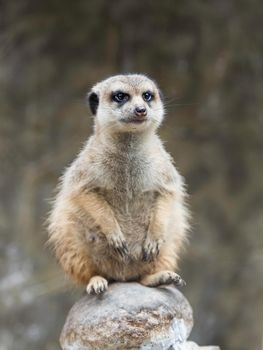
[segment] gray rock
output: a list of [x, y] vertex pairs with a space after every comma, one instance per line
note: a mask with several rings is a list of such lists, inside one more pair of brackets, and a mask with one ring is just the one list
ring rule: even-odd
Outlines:
[[[60, 338], [60, 342], [63, 350], [123, 350], [128, 349], [133, 350], [137, 349], [146, 350], [162, 350], [172, 349], [177, 344], [185, 342], [189, 335], [193, 325], [192, 309], [185, 297], [174, 287], [170, 286], [164, 286], [157, 288], [149, 288], [136, 283], [113, 283], [104, 295], [98, 296], [85, 296], [72, 307], [65, 324]], [[189, 350], [195, 348], [184, 348]]]

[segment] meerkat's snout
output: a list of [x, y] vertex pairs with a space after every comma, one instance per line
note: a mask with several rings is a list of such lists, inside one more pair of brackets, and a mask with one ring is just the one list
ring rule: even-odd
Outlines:
[[135, 107], [134, 113], [137, 117], [141, 118], [145, 118], [143, 117], [147, 116], [147, 111], [145, 107]]

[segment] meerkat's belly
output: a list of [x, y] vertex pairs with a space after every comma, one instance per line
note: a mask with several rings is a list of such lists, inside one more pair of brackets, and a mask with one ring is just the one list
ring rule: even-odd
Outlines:
[[106, 198], [111, 207], [123, 233], [128, 243], [131, 247], [131, 249], [136, 246], [136, 244], [140, 245], [145, 238], [149, 224], [151, 215], [153, 210], [153, 206], [155, 202], [156, 197], [156, 193], [152, 191], [145, 192], [139, 193], [129, 197], [127, 194], [119, 194], [119, 196], [111, 196], [110, 194], [106, 194]]
[[142, 248], [148, 228], [153, 205], [155, 201], [156, 195], [154, 192], [146, 192], [132, 198], [128, 198], [124, 195], [123, 197], [111, 196], [111, 194], [105, 195], [106, 200], [110, 205], [119, 224], [122, 232], [126, 240], [129, 252], [128, 257], [122, 260], [115, 252], [110, 249], [106, 237], [99, 234], [88, 233], [90, 237], [89, 241], [90, 241], [91, 252], [94, 263], [101, 273], [111, 279], [122, 280], [130, 280], [134, 279], [150, 270], [151, 264], [142, 263]]

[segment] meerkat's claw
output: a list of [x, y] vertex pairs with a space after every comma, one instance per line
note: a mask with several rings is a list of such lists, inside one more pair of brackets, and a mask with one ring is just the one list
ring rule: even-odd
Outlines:
[[186, 282], [182, 279], [180, 280], [180, 284], [177, 285], [181, 287], [182, 287], [186, 286]]
[[123, 258], [125, 258], [126, 255], [127, 257], [128, 252], [128, 248], [127, 250], [126, 246], [121, 246], [123, 247], [114, 247], [114, 251]]
[[127, 244], [124, 238], [120, 236], [111, 236], [108, 241], [110, 246], [112, 247], [115, 252], [116, 253], [123, 259], [124, 259], [128, 256], [129, 252]]
[[144, 244], [142, 251], [142, 260], [146, 262], [150, 262], [152, 261], [159, 255], [160, 249], [162, 242], [161, 240], [151, 240], [147, 239]]
[[175, 285], [176, 286], [182, 287], [186, 285], [186, 282], [177, 274], [174, 275], [176, 276], [172, 276], [171, 281], [171, 283]]
[[107, 290], [108, 286], [108, 281], [104, 278], [100, 276], [95, 276], [91, 278], [86, 288], [87, 293], [90, 294], [101, 294]]

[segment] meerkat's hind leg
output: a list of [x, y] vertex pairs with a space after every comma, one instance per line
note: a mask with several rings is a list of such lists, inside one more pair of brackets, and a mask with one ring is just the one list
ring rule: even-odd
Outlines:
[[143, 285], [151, 287], [154, 287], [165, 284], [173, 284], [177, 286], [182, 286], [186, 285], [185, 281], [176, 273], [172, 271], [166, 270], [164, 271], [160, 271], [153, 274], [147, 275], [144, 276], [140, 281]]
[[108, 281], [104, 278], [100, 276], [93, 276], [89, 281], [89, 282], [87, 285], [86, 290], [88, 294], [100, 294], [106, 291], [108, 287]]

